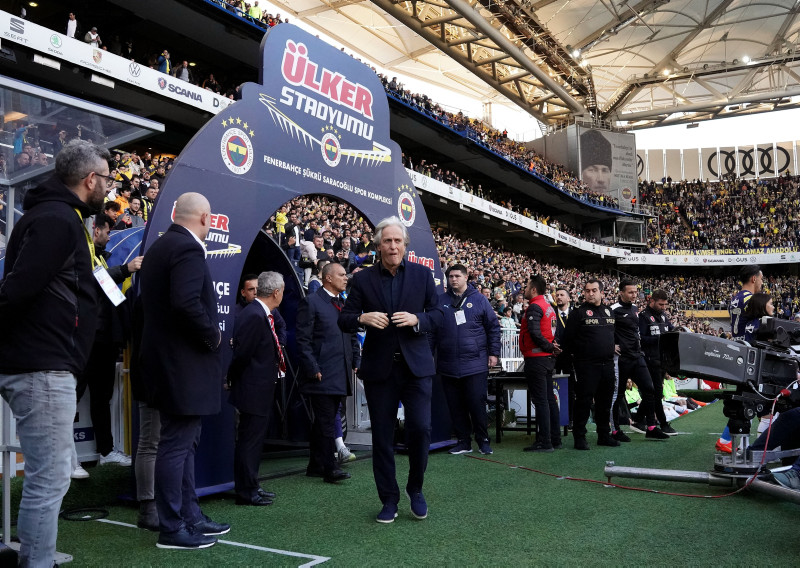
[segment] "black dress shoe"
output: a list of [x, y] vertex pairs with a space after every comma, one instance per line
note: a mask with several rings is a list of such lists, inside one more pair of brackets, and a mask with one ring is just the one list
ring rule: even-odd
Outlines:
[[235, 503], [237, 505], [262, 506], [266, 506], [270, 505], [274, 502], [270, 499], [257, 494], [251, 498], [247, 499], [237, 496]]
[[257, 492], [258, 496], [268, 499], [273, 499], [277, 496], [274, 492], [263, 490], [265, 489], [259, 488]]
[[323, 479], [325, 483], [336, 483], [342, 480], [349, 479], [351, 476], [351, 474], [340, 469], [339, 470], [335, 470], [329, 474], [326, 474]]

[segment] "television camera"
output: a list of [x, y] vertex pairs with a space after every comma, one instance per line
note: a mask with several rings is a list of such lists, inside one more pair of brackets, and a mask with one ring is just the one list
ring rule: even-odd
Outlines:
[[[800, 363], [800, 323], [764, 317], [756, 331], [755, 340], [750, 343], [694, 333], [670, 332], [661, 336], [660, 343], [662, 368], [671, 375], [681, 374], [735, 386], [734, 390], [727, 391], [722, 395], [725, 415], [733, 438], [733, 454], [716, 454], [713, 472], [691, 472], [618, 467], [611, 462], [605, 469], [606, 476], [633, 477], [694, 482], [706, 482], [713, 485], [727, 485], [744, 482], [747, 478], [761, 471], [762, 463], [785, 457], [800, 455], [800, 450], [761, 452], [748, 449], [751, 420], [758, 415], [772, 410], [773, 401], [781, 394], [776, 412], [800, 405], [800, 389], [797, 382]], [[799, 498], [790, 491], [755, 479], [750, 485], [756, 489], [800, 502]]]
[[[724, 394], [724, 415], [729, 418], [729, 428], [733, 434], [749, 434], [751, 421], [757, 415], [771, 408], [772, 402], [782, 391], [794, 383], [797, 378], [800, 356], [795, 348], [800, 342], [800, 324], [770, 317], [764, 317], [757, 331], [756, 340], [750, 344], [706, 335], [674, 332], [663, 334], [660, 342], [663, 368], [670, 374], [683, 374], [736, 386], [735, 392]], [[782, 397], [776, 410], [780, 411], [800, 405], [800, 389], [790, 389], [790, 395]]]

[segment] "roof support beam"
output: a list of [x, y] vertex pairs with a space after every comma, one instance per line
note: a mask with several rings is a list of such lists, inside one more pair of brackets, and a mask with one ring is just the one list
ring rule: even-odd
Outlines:
[[537, 66], [501, 32], [495, 28], [471, 5], [463, 0], [448, 0], [448, 4], [481, 32], [485, 34], [491, 39], [502, 49], [520, 63], [521, 67], [526, 70], [560, 98], [577, 114], [588, 114], [588, 110], [577, 100], [570, 95], [562, 86], [551, 79], [548, 74]]
[[718, 107], [745, 103], [758, 102], [789, 97], [800, 96], [800, 86], [780, 91], [774, 91], [767, 93], [760, 93], [722, 100], [712, 100], [710, 101], [650, 110], [626, 113], [617, 116], [617, 120], [628, 122], [685, 112], [696, 112], [710, 110]]

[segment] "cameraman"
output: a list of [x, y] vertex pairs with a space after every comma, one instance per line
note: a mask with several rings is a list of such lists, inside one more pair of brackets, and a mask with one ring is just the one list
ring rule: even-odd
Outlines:
[[[745, 310], [754, 293], [760, 292], [763, 286], [763, 274], [758, 264], [744, 266], [740, 272], [740, 282], [742, 286], [731, 299], [728, 310], [731, 318], [731, 334], [733, 339], [745, 339], [745, 330], [750, 322]], [[715, 446], [718, 451], [726, 453], [732, 453], [732, 438], [727, 424]]]
[[[767, 433], [762, 433], [749, 448], [749, 450], [756, 451], [772, 450], [779, 447], [783, 450], [795, 449], [800, 447], [800, 408], [793, 408], [780, 414], [773, 424], [771, 433], [769, 437], [769, 446], [766, 445]], [[772, 472], [773, 479], [780, 485], [789, 489], [800, 491], [800, 458], [798, 458], [789, 470], [781, 472]]]

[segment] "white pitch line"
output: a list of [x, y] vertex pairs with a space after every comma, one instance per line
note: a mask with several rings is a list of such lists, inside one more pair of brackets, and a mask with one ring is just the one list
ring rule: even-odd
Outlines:
[[[277, 549], [225, 540], [217, 540], [218, 543], [241, 547], [261, 551], [284, 555], [293, 557], [310, 559], [311, 561], [300, 565], [299, 568], [306, 568], [329, 561], [330, 557], [321, 556]], [[108, 519], [98, 519], [99, 522], [138, 529], [136, 525]]]

